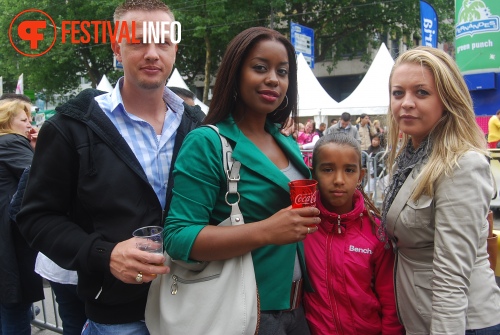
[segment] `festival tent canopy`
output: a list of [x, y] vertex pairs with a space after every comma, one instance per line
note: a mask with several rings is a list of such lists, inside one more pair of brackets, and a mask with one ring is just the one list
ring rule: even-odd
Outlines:
[[370, 115], [384, 115], [387, 113], [389, 104], [389, 78], [394, 62], [385, 44], [382, 43], [370, 67], [361, 82], [351, 94], [345, 99], [338, 103], [335, 107], [337, 113], [330, 115], [340, 115], [344, 112], [348, 112], [352, 115], [359, 115], [363, 113]]
[[323, 118], [327, 115], [336, 115], [331, 113], [337, 111], [333, 108], [339, 103], [333, 99], [324, 89], [316, 78], [301, 52], [297, 58], [298, 98], [298, 117], [314, 117], [317, 124], [324, 122]]
[[[174, 69], [171, 75], [171, 76], [167, 82], [167, 87], [178, 87], [190, 90], [183, 79], [182, 78], [178, 70]], [[195, 98], [195, 104], [199, 106], [205, 114], [207, 114], [209, 107], [197, 98]]]

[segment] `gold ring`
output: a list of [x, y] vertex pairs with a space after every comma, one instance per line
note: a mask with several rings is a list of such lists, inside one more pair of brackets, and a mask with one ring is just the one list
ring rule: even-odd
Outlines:
[[307, 234], [310, 234], [311, 232], [311, 228], [310, 227], [306, 228], [308, 229], [307, 232]]
[[136, 277], [136, 279], [135, 277], [136, 282], [141, 283], [143, 282], [143, 277], [142, 272], [139, 272]]

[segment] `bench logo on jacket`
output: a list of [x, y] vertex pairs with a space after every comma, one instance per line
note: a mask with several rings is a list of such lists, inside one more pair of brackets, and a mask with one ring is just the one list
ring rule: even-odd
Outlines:
[[359, 253], [369, 254], [373, 254], [372, 250], [368, 248], [358, 248], [352, 245], [349, 246], [349, 251]]

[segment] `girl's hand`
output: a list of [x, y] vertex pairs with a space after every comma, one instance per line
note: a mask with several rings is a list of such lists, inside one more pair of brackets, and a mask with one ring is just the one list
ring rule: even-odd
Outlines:
[[313, 207], [297, 208], [294, 209], [290, 206], [281, 210], [267, 219], [261, 222], [261, 229], [264, 229], [267, 240], [267, 244], [283, 245], [297, 242], [306, 238], [309, 233], [313, 233], [318, 229], [317, 226], [321, 221], [318, 216], [320, 212], [317, 208]]

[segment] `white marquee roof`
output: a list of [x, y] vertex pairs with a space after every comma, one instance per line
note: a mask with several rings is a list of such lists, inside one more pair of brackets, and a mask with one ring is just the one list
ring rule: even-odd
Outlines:
[[332, 115], [339, 115], [344, 112], [348, 112], [352, 115], [359, 115], [363, 113], [370, 115], [382, 115], [387, 113], [389, 104], [389, 78], [394, 62], [385, 44], [382, 43], [370, 67], [362, 80], [355, 90], [345, 99], [340, 102], [336, 107], [338, 113]]
[[[172, 72], [171, 76], [167, 82], [166, 86], [169, 87], [178, 87], [190, 90], [181, 76], [176, 67]], [[195, 100], [195, 104], [200, 106], [204, 113], [206, 114], [208, 111], [209, 107], [197, 98]]]

